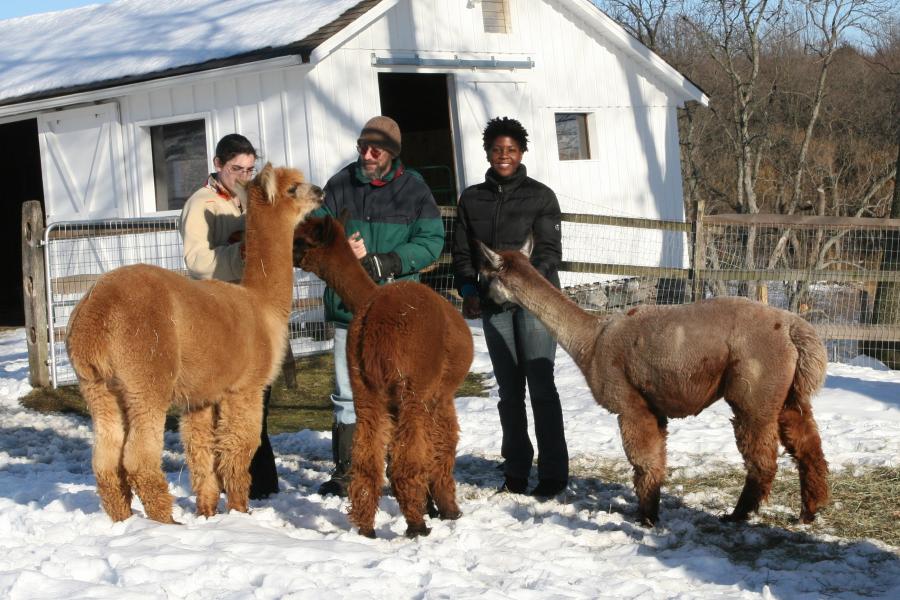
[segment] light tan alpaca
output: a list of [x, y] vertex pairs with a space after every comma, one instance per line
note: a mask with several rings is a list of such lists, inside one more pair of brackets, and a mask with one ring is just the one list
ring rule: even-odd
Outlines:
[[248, 511], [249, 463], [260, 441], [263, 389], [275, 376], [285, 349], [292, 298], [292, 244], [294, 227], [321, 203], [321, 189], [306, 183], [298, 170], [267, 166], [240, 192], [247, 203], [246, 264], [241, 285], [212, 280], [196, 281], [152, 265], [137, 265], [120, 268], [103, 275], [78, 304], [70, 320], [67, 341], [69, 355], [92, 416], [94, 428], [93, 468], [103, 509], [116, 522], [130, 517], [132, 489], [138, 494], [150, 519], [172, 524], [172, 498], [161, 467], [165, 414], [172, 403], [182, 408], [181, 435], [200, 516], [215, 515], [221, 483], [227, 494], [227, 508]]
[[723, 396], [734, 412], [733, 424], [737, 445], [747, 468], [746, 482], [735, 509], [725, 520], [745, 520], [768, 495], [777, 468], [778, 438], [799, 465], [803, 523], [812, 522], [818, 509], [828, 501], [827, 467], [809, 399], [824, 382], [827, 354], [811, 325], [797, 315], [742, 298], [717, 298], [682, 306], [640, 306], [623, 314], [598, 317], [585, 312], [544, 279], [529, 263], [530, 242], [520, 251], [493, 252], [482, 244], [482, 274], [490, 279], [490, 292], [495, 301], [515, 301], [539, 318], [581, 369], [597, 403], [617, 415], [624, 449], [633, 469], [641, 523], [653, 525], [657, 520], [661, 485], [666, 473], [666, 449], [667, 419], [695, 415]]
[[[391, 485], [408, 526], [406, 536], [413, 537], [430, 533], [423, 518], [426, 510], [443, 519], [458, 519], [461, 514], [456, 501], [453, 472], [459, 431], [453, 395], [467, 375], [473, 356], [473, 341], [466, 322], [452, 304], [421, 283], [407, 280], [381, 286], [375, 285], [354, 255], [341, 224], [330, 217], [312, 217], [297, 228], [295, 259], [297, 266], [317, 274], [333, 288], [353, 314], [347, 336], [347, 358], [357, 420], [353, 443], [349, 492], [351, 503], [350, 518], [364, 536], [375, 538], [374, 521], [383, 482], [386, 448], [391, 447]], [[425, 500], [433, 497], [436, 515]]]

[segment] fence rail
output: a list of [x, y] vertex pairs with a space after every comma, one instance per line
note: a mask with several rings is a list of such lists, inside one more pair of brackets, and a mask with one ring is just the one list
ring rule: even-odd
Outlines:
[[[675, 304], [718, 295], [744, 295], [796, 312], [812, 322], [829, 347], [830, 360], [849, 360], [868, 343], [900, 342], [900, 220], [780, 215], [708, 215], [693, 223], [621, 216], [568, 213], [562, 214], [564, 255], [560, 270], [564, 291], [585, 309], [600, 313], [613, 312], [643, 303]], [[54, 385], [75, 381], [64, 348], [65, 330], [71, 310], [100, 274], [126, 264], [145, 262], [184, 273], [181, 242], [175, 217], [56, 223], [45, 228], [43, 240], [51, 380]], [[291, 348], [297, 356], [330, 350], [331, 327], [325, 323], [321, 295], [325, 285], [313, 275], [295, 271], [294, 301], [290, 327]], [[453, 289], [451, 253], [456, 207], [441, 206], [447, 240], [441, 257], [422, 275], [423, 281], [458, 306], [461, 300]]]

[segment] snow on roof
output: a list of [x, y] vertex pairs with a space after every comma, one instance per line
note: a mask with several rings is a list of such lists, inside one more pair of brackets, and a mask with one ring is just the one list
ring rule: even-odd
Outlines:
[[115, 0], [109, 3], [0, 21], [0, 101], [57, 89], [151, 73], [233, 56], [270, 47], [277, 48], [299, 41], [335, 20], [345, 11], [359, 4], [359, 0]]

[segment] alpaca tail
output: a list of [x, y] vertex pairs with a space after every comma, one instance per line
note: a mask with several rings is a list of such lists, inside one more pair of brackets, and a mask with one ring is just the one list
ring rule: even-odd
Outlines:
[[66, 344], [69, 359], [80, 381], [99, 381], [109, 379], [112, 375], [112, 367], [108, 362], [109, 332], [104, 320], [98, 318], [87, 304], [90, 298], [89, 292], [78, 304], [70, 317], [67, 329]]
[[828, 466], [823, 453], [818, 429], [812, 413], [811, 397], [824, 383], [827, 361], [827, 355], [824, 347], [811, 325], [799, 318], [790, 328], [790, 337], [798, 352], [798, 357], [791, 389], [779, 416], [779, 431], [781, 442], [797, 462], [800, 478], [802, 506], [801, 521], [807, 523], [812, 522], [818, 509], [829, 501], [829, 490], [827, 480]]

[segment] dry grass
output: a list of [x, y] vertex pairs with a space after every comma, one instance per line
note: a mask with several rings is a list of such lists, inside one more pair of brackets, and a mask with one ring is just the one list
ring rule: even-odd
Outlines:
[[[815, 522], [807, 526], [799, 523], [800, 499], [798, 474], [793, 466], [780, 466], [769, 498], [753, 521], [759, 523], [789, 530], [831, 535], [850, 540], [875, 539], [900, 549], [900, 503], [900, 468], [881, 467], [846, 469], [831, 473], [829, 478], [832, 496], [831, 503], [820, 511]], [[664, 502], [675, 502], [716, 515], [724, 515], [733, 509], [744, 483], [745, 473], [743, 468], [723, 467], [700, 475], [683, 475], [677, 470], [670, 470], [663, 489]], [[621, 484], [631, 490], [632, 471], [625, 461], [609, 461], [602, 463], [593, 463], [574, 468], [573, 474], [587, 479], [596, 478], [601, 481]]]
[[[297, 386], [288, 389], [282, 373], [274, 382], [267, 423], [269, 434], [275, 434], [310, 429], [323, 431], [330, 430], [332, 421], [332, 405], [329, 398], [334, 385], [333, 360], [331, 353], [296, 359]], [[57, 389], [35, 389], [19, 400], [23, 406], [37, 411], [76, 414], [89, 416], [85, 403], [76, 386], [64, 386]], [[457, 396], [477, 396], [486, 395], [482, 375], [470, 373], [458, 391]], [[171, 410], [167, 419], [166, 427], [170, 430], [177, 430], [177, 411]]]

